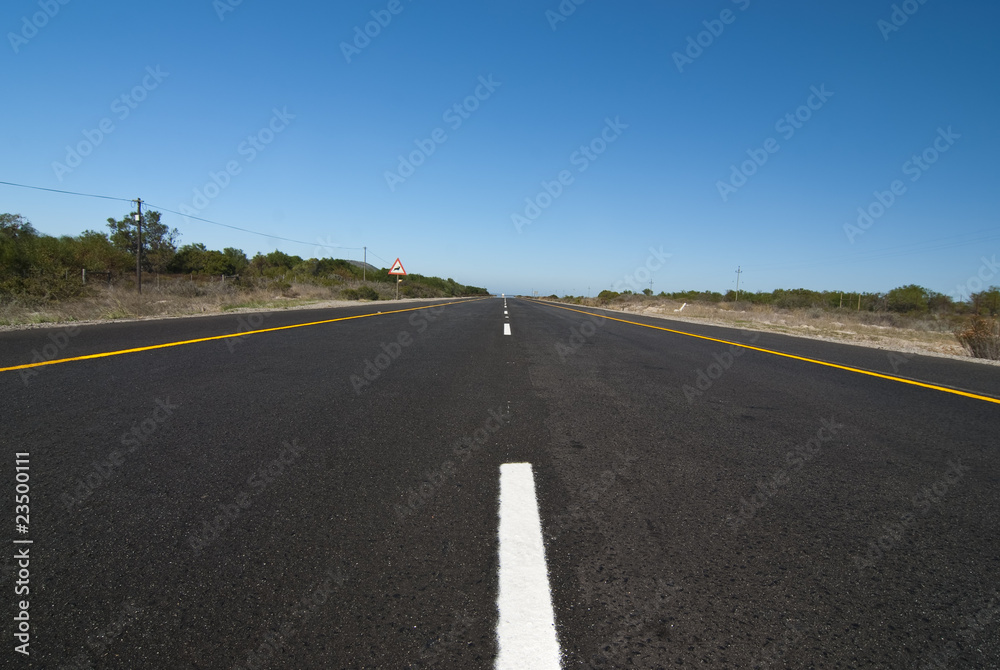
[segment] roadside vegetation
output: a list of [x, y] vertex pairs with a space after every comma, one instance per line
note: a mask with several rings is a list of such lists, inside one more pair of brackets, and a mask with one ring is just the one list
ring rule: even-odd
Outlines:
[[[209, 313], [245, 308], [261, 309], [284, 308], [326, 301], [384, 300], [396, 297], [396, 278], [385, 269], [341, 259], [300, 257], [277, 251], [248, 258], [241, 249], [212, 250], [197, 242], [178, 246], [179, 232], [162, 224], [158, 211], [144, 212], [141, 260], [143, 286], [141, 296], [135, 291], [136, 243], [132, 213], [118, 220], [108, 218], [105, 231], [88, 230], [76, 236], [53, 237], [39, 232], [22, 215], [0, 214], [0, 325]], [[399, 298], [436, 298], [488, 295], [487, 289], [459, 284], [453, 280], [410, 273], [399, 285]]]
[[881, 293], [848, 293], [802, 289], [780, 289], [770, 292], [740, 293], [738, 301], [735, 292], [682, 291], [655, 295], [648, 289], [642, 293], [603, 291], [595, 298], [575, 296], [547, 296], [548, 300], [675, 318], [711, 321], [726, 325], [761, 329], [871, 345], [969, 356], [1000, 361], [1000, 287], [993, 286], [972, 295], [968, 300], [957, 300], [917, 285], [906, 285]]

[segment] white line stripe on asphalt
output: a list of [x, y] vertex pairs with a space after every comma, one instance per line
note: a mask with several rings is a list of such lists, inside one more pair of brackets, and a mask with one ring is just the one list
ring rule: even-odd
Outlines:
[[531, 463], [509, 463], [500, 465], [498, 625], [497, 629], [498, 655], [495, 666], [496, 670], [558, 670], [560, 666], [560, 651], [557, 639], [545, 558], [543, 541]]
[[505, 323], [504, 326], [504, 335], [511, 335], [511, 328], [509, 323]]

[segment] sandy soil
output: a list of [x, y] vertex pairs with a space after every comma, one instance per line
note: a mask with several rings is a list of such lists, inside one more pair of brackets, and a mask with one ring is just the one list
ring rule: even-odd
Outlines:
[[[682, 303], [651, 305], [636, 304], [603, 308], [619, 312], [682, 322], [699, 323], [777, 333], [825, 341], [850, 344], [884, 350], [941, 357], [999, 366], [1000, 362], [971, 357], [950, 331], [903, 328], [862, 323], [845, 318], [841, 321], [826, 313], [814, 318], [804, 310], [789, 313], [770, 310], [744, 311], [722, 309], [701, 305], [689, 305], [679, 312]], [[586, 309], [584, 304], [575, 307]]]

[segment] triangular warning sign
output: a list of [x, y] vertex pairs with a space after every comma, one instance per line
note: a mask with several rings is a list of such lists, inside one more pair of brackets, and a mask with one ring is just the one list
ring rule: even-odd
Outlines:
[[407, 274], [403, 267], [399, 258], [397, 258], [391, 268], [388, 272], [388, 274], [393, 275], [405, 275]]

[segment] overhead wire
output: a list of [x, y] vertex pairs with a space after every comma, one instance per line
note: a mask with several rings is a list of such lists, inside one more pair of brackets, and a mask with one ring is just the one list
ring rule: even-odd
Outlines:
[[[355, 251], [362, 251], [364, 247], [348, 247], [331, 245], [320, 242], [309, 242], [261, 232], [212, 220], [194, 215], [181, 213], [155, 204], [143, 201], [148, 208], [223, 227], [259, 236], [291, 243], [327, 249], [337, 249]], [[4, 185], [29, 189], [52, 192], [83, 197], [88, 197], [133, 203], [137, 200], [104, 195], [78, 192], [34, 186], [4, 181], [0, 181], [0, 185]], [[369, 251], [371, 255], [386, 263], [384, 259]]]

